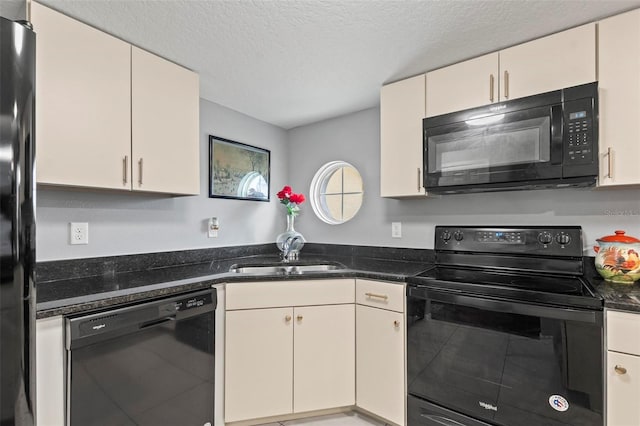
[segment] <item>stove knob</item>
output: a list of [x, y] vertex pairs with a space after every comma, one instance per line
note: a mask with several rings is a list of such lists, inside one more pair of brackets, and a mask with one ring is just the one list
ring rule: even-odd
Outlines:
[[553, 239], [552, 235], [548, 232], [543, 232], [538, 235], [538, 241], [543, 244], [550, 244], [553, 240]]
[[565, 234], [560, 234], [556, 235], [555, 239], [558, 244], [565, 245], [569, 244], [571, 242], [571, 238], [569, 235]]
[[449, 230], [444, 230], [441, 235], [442, 240], [446, 242], [450, 240], [452, 236]]
[[456, 241], [462, 241], [464, 237], [463, 233], [460, 231], [456, 231], [453, 236]]

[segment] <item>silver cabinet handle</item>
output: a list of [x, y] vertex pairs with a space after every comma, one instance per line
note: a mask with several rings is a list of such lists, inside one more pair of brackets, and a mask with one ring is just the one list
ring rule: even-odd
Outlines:
[[138, 163], [139, 169], [139, 178], [138, 180], [139, 186], [142, 186], [143, 182], [143, 160], [141, 157]]
[[374, 293], [367, 292], [366, 294], [365, 292], [365, 296], [371, 298], [378, 298], [383, 300], [387, 300], [388, 298], [388, 296]]
[[509, 97], [509, 74], [507, 70], [505, 70], [504, 73], [504, 95], [505, 99], [508, 99]]
[[490, 74], [489, 83], [490, 94], [489, 98], [491, 103], [495, 102], [494, 101], [494, 75], [492, 74]]
[[123, 185], [126, 185], [128, 181], [128, 156], [125, 156], [123, 159]]
[[612, 177], [612, 149], [610, 146], [607, 150], [607, 160], [608, 170], [606, 177], [611, 179]]
[[421, 180], [421, 168], [418, 167], [417, 170], [417, 188], [418, 192], [420, 192], [422, 187]]

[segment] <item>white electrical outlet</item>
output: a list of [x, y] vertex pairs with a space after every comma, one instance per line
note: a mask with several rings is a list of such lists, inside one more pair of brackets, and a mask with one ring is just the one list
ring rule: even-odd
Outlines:
[[70, 245], [88, 244], [88, 223], [70, 223]]
[[213, 217], [209, 219], [208, 224], [208, 237], [211, 238], [217, 238], [218, 236], [219, 224], [217, 217]]
[[392, 238], [402, 238], [402, 226], [401, 222], [392, 222]]

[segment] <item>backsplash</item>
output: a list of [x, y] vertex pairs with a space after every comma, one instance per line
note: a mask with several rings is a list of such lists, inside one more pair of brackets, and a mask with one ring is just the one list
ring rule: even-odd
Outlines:
[[[40, 262], [36, 266], [37, 283], [43, 283], [52, 281], [101, 276], [112, 276], [118, 273], [129, 272], [220, 261], [239, 258], [243, 258], [248, 262], [251, 257], [257, 257], [271, 259], [275, 262], [279, 261], [279, 252], [274, 243], [255, 245], [222, 247], [214, 248], [103, 257]], [[376, 247], [307, 243], [301, 253], [300, 261], [304, 262], [305, 258], [329, 256], [333, 259], [344, 259], [345, 263], [349, 265], [358, 264], [353, 259], [380, 259], [390, 261], [397, 261], [429, 264], [434, 261], [433, 250]]]

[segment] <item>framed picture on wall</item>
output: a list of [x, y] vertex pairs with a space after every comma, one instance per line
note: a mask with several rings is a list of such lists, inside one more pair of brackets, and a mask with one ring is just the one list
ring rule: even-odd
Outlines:
[[260, 201], [270, 201], [270, 151], [265, 149], [210, 135], [209, 140], [209, 198], [221, 198]]

